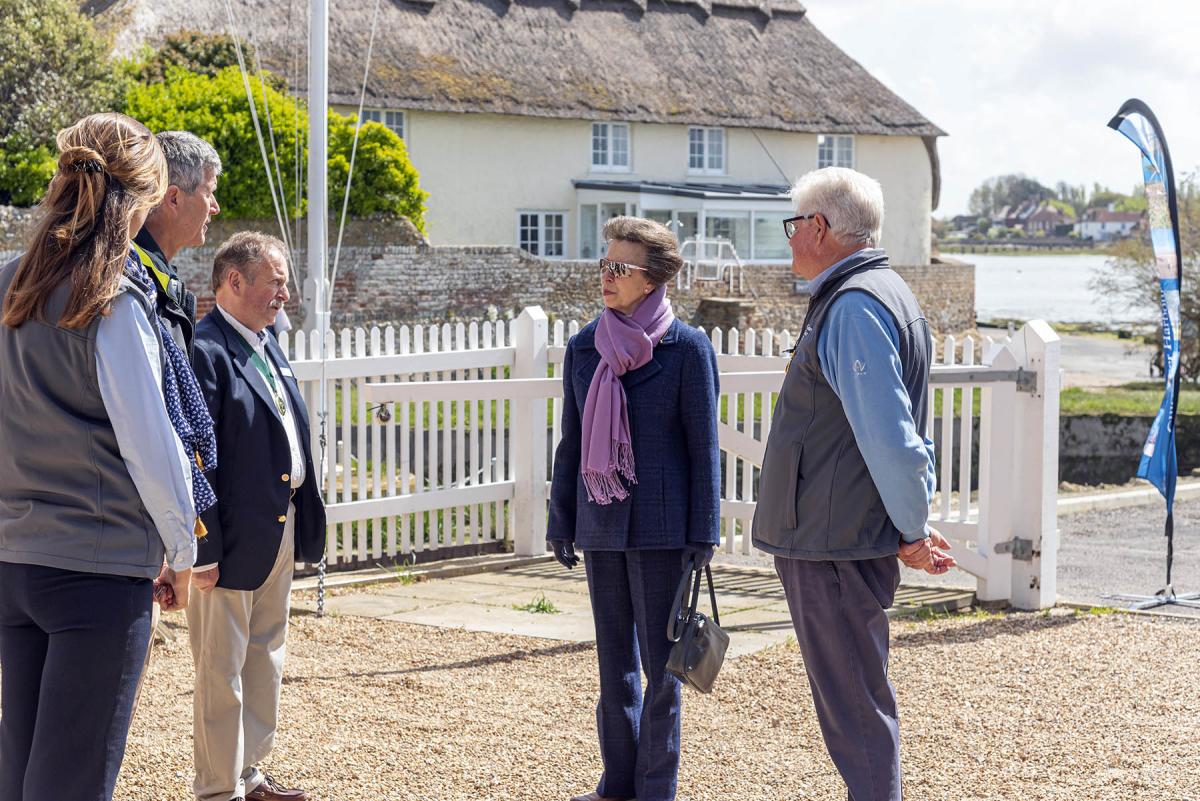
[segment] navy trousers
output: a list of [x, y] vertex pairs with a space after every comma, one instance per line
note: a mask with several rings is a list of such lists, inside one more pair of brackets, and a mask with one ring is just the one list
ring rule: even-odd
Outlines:
[[[604, 771], [595, 791], [602, 796], [650, 801], [671, 801], [675, 798], [680, 750], [681, 683], [665, 669], [672, 642], [667, 639], [666, 631], [676, 588], [683, 574], [681, 549], [665, 550], [587, 551], [585, 564], [596, 632], [601, 696], [597, 705], [597, 728]], [[647, 682], [643, 693], [641, 675], [644, 671]]]
[[0, 562], [0, 799], [7, 801], [43, 801], [50, 798], [77, 801], [110, 801], [123, 757], [136, 691], [150, 637], [152, 585], [150, 580]]
[[890, 631], [885, 609], [891, 606], [900, 578], [900, 567], [895, 556], [849, 561], [812, 561], [775, 557], [775, 567], [782, 582], [808, 677], [822, 734], [831, 758], [847, 786], [850, 801], [901, 801], [899, 730], [895, 692], [887, 676]]

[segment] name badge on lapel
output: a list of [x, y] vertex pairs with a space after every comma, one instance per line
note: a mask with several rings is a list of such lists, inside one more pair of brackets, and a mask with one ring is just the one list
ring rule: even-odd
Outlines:
[[294, 378], [294, 373], [290, 367], [282, 367], [280, 370], [281, 374], [286, 377]]

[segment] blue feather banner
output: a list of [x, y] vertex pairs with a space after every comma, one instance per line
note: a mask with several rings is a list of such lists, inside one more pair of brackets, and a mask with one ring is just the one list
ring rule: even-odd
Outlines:
[[[1156, 117], [1142, 101], [1133, 99], [1126, 102], [1108, 124], [1135, 144], [1140, 151], [1151, 239], [1161, 294], [1163, 365], [1165, 388], [1164, 397], [1145, 443], [1137, 475], [1150, 481], [1163, 494], [1167, 507], [1166, 535], [1170, 541], [1173, 534], [1173, 507], [1177, 477], [1177, 468], [1175, 427], [1179, 388], [1180, 336], [1180, 294], [1182, 274], [1181, 250], [1178, 235], [1178, 215], [1173, 170], [1167, 144]], [[1170, 581], [1170, 561], [1168, 561], [1168, 585]]]

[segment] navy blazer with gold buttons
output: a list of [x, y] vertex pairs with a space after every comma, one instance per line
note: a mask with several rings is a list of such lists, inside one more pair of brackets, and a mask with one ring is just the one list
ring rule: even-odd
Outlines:
[[571, 541], [582, 550], [673, 549], [687, 545], [719, 542], [720, 493], [719, 450], [717, 426], [718, 376], [716, 357], [709, 340], [700, 331], [676, 320], [655, 348], [650, 362], [620, 377], [626, 393], [637, 483], [625, 482], [630, 497], [601, 506], [589, 500], [580, 474], [581, 416], [589, 385], [602, 359], [594, 344], [596, 321], [592, 321], [568, 342], [564, 361], [564, 397], [561, 426], [562, 438], [555, 453], [547, 538]]
[[217, 443], [217, 468], [207, 472], [218, 502], [201, 516], [209, 533], [199, 540], [197, 565], [217, 563], [220, 571], [217, 586], [236, 590], [256, 590], [268, 577], [279, 552], [289, 501], [295, 506], [294, 540], [296, 561], [319, 563], [325, 547], [326, 513], [320, 493], [320, 477], [312, 462], [307, 410], [287, 360], [273, 336], [266, 336], [266, 349], [278, 372], [294, 416], [307, 475], [293, 496], [290, 484], [291, 452], [282, 420], [265, 380], [252, 363], [236, 332], [215, 307], [196, 327], [194, 369], [215, 424]]

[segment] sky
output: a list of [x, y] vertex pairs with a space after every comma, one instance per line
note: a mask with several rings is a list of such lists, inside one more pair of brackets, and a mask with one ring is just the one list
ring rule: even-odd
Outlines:
[[1200, 168], [1200, 3], [1193, 0], [1005, 0], [803, 0], [811, 22], [839, 47], [949, 135], [939, 139], [943, 187], [937, 217], [966, 213], [971, 191], [990, 176], [1021, 172], [1051, 187], [1061, 180], [1090, 187], [1095, 182], [1126, 193], [1142, 181], [1136, 147], [1105, 124], [1128, 97], [1143, 99], [1158, 117], [1169, 145], [1178, 181]]

